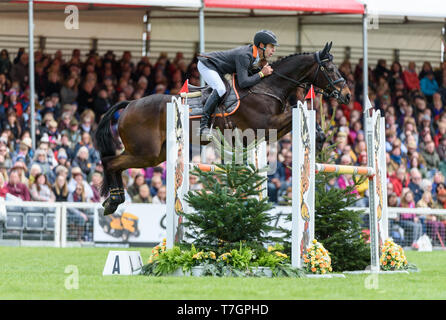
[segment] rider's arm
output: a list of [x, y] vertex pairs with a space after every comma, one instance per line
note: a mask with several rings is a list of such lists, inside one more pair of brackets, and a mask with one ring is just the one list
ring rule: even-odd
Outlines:
[[249, 76], [248, 71], [251, 62], [250, 59], [249, 55], [241, 55], [237, 56], [235, 60], [236, 64], [236, 69], [238, 81], [240, 88], [245, 88], [250, 87], [258, 83], [261, 79], [261, 74], [257, 73], [251, 76]]

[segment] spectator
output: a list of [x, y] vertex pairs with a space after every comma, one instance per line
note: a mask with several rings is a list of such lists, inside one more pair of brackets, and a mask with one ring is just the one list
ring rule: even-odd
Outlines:
[[71, 194], [75, 191], [76, 185], [81, 184], [83, 185], [83, 192], [85, 193], [85, 197], [89, 202], [92, 197], [93, 199], [93, 192], [90, 186], [87, 181], [84, 180], [84, 176], [81, 169], [78, 167], [73, 167], [71, 170], [71, 176], [72, 176], [68, 183], [68, 189]]
[[403, 73], [403, 78], [405, 86], [408, 91], [413, 91], [420, 90], [419, 78], [416, 72], [416, 66], [415, 62], [411, 61], [410, 63], [409, 61], [408, 68]]
[[428, 170], [427, 174], [427, 178], [432, 178], [437, 169], [439, 168], [440, 164], [440, 158], [435, 149], [435, 145], [434, 141], [429, 141], [426, 145], [424, 150], [421, 153], [426, 162], [427, 170]]
[[152, 203], [155, 204], [166, 204], [166, 185], [165, 187], [164, 185], [160, 187], [156, 196], [154, 198], [153, 196]]
[[439, 86], [434, 78], [434, 74], [432, 71], [428, 71], [424, 77], [420, 79], [420, 85], [422, 93], [427, 97], [428, 102], [432, 102], [432, 98], [433, 94], [439, 90]]
[[101, 190], [102, 185], [103, 181], [103, 175], [99, 172], [94, 172], [91, 177], [91, 181], [90, 186], [93, 192], [92, 202], [101, 202], [102, 199], [100, 190]]
[[32, 199], [31, 198], [28, 187], [24, 184], [20, 182], [20, 179], [19, 174], [17, 170], [11, 170], [9, 177], [9, 181], [6, 186], [6, 192], [25, 201], [29, 201]]
[[139, 191], [139, 187], [145, 183], [144, 175], [140, 173], [137, 173], [135, 177], [132, 184], [128, 187], [127, 191], [129, 194], [129, 196], [133, 198], [133, 197], [137, 195]]
[[78, 121], [74, 118], [70, 121], [70, 124], [69, 129], [63, 131], [62, 134], [62, 135], [66, 134], [71, 145], [76, 145], [81, 139], [81, 134], [78, 125], [79, 125]]
[[[68, 208], [67, 211], [68, 214], [67, 219], [68, 224], [73, 226], [69, 230], [75, 230], [76, 236], [77, 241], [82, 241], [85, 230], [86, 223], [90, 220], [88, 217], [83, 211], [76, 208]], [[68, 202], [88, 202], [89, 200], [86, 195], [83, 183], [78, 183], [73, 191], [69, 193], [68, 198]]]
[[95, 129], [95, 116], [94, 112], [90, 109], [86, 109], [81, 113], [80, 120], [80, 129], [82, 133], [85, 132], [92, 133]]
[[12, 67], [11, 61], [10, 60], [8, 51], [6, 49], [2, 49], [0, 53], [0, 74], [9, 74], [10, 71]]
[[108, 93], [106, 88], [101, 88], [98, 93], [98, 95], [96, 98], [95, 97], [93, 110], [95, 114], [95, 122], [98, 124], [102, 116], [111, 106], [111, 102], [109, 98], [109, 93]]
[[3, 174], [0, 174], [0, 198], [1, 198], [5, 199], [6, 195], [6, 194], [8, 191], [7, 186], [7, 182]]
[[[427, 233], [432, 240], [436, 243], [440, 244], [440, 239], [442, 242], [445, 238], [445, 227], [442, 222], [438, 221], [437, 216], [433, 215], [428, 215], [426, 218], [426, 229]], [[416, 207], [427, 208], [434, 208], [435, 204], [433, 200], [431, 192], [426, 191], [423, 193], [422, 200], [418, 201]]]
[[73, 76], [69, 76], [60, 90], [61, 100], [61, 104], [63, 105], [76, 103], [76, 100], [78, 96], [78, 87], [77, 78]]
[[[422, 235], [422, 225], [417, 215], [416, 214], [402, 213], [400, 215], [400, 219], [399, 223], [405, 232], [405, 237], [406, 241], [405, 245], [410, 245], [413, 247], [417, 247], [416, 242]], [[415, 208], [415, 204], [413, 192], [409, 190], [404, 190], [401, 199], [401, 208]]]
[[69, 194], [66, 176], [62, 174], [58, 174], [60, 175], [57, 175], [56, 180], [52, 188], [52, 190], [55, 196], [55, 201], [58, 202], [64, 202], [68, 201], [68, 196]]
[[37, 201], [54, 202], [56, 198], [49, 185], [48, 184], [46, 176], [43, 174], [38, 174], [35, 179], [34, 183], [31, 186], [30, 192], [31, 196], [32, 201]]
[[151, 183], [150, 189], [150, 193], [152, 197], [156, 195], [160, 187], [163, 185], [162, 182], [161, 178], [157, 176], [156, 176], [152, 178]]
[[32, 164], [29, 171], [29, 177], [28, 182], [27, 184], [29, 188], [30, 188], [33, 183], [34, 183], [37, 176], [38, 175], [42, 173], [42, 170], [39, 164]]
[[20, 55], [20, 56], [17, 62], [14, 62], [14, 64], [11, 69], [10, 78], [11, 76], [11, 81], [17, 81], [19, 84], [21, 89], [24, 89], [26, 85], [28, 82], [28, 54], [24, 52]]
[[94, 108], [94, 104], [95, 94], [94, 89], [95, 83], [92, 81], [84, 81], [82, 87], [79, 92], [77, 99], [78, 105], [78, 110], [81, 114], [84, 110], [88, 109], [92, 109]]
[[54, 183], [55, 177], [50, 164], [48, 160], [47, 161], [47, 156], [45, 151], [41, 149], [37, 149], [34, 158], [32, 165], [34, 164], [38, 164], [40, 166], [41, 170], [42, 173], [47, 176], [50, 182], [50, 183]]
[[414, 168], [410, 170], [410, 182], [408, 186], [408, 187], [412, 193], [413, 199], [416, 204], [421, 198], [423, 193], [423, 191], [421, 188], [422, 177], [418, 169]]
[[402, 155], [401, 148], [401, 141], [398, 139], [396, 139], [393, 144], [393, 148], [390, 154], [390, 163], [388, 169], [389, 172], [394, 172], [401, 166], [407, 167], [407, 160], [406, 156]]
[[93, 164], [89, 162], [89, 155], [88, 148], [84, 146], [82, 146], [78, 151], [75, 158], [72, 163], [73, 168], [74, 167], [79, 167], [84, 175], [88, 178], [90, 174], [94, 172], [94, 164]]
[[77, 153], [81, 147], [83, 147], [87, 148], [88, 152], [88, 161], [93, 164], [94, 164], [100, 161], [100, 157], [99, 152], [95, 149], [90, 133], [86, 132], [82, 132], [81, 137], [81, 141], [76, 145], [74, 149], [74, 153], [77, 154]]
[[139, 189], [138, 194], [132, 198], [132, 202], [135, 203], [151, 203], [152, 201], [152, 197], [150, 193], [150, 190], [147, 184], [144, 184], [139, 187]]

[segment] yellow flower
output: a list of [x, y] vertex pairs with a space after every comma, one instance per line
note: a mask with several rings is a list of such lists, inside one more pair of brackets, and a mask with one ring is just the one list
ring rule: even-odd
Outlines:
[[326, 272], [326, 270], [322, 268], [321, 270], [322, 274], [325, 274]]
[[268, 246], [268, 252], [270, 252], [275, 249], [271, 246]]
[[317, 242], [317, 240], [315, 238], [312, 242], [314, 243], [312, 244], [316, 244]]

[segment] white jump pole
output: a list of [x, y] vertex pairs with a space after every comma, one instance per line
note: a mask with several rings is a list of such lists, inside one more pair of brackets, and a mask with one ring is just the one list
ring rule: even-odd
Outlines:
[[167, 104], [167, 114], [166, 129], [167, 133], [166, 142], [166, 168], [167, 172], [166, 185], [167, 192], [166, 199], [166, 248], [172, 248], [175, 244], [175, 242], [181, 240], [181, 231], [179, 217], [180, 211], [187, 212], [187, 202], [183, 199], [189, 188], [189, 107], [181, 103], [181, 98], [172, 97], [172, 101]]
[[315, 173], [315, 126], [316, 116], [314, 110], [308, 110], [306, 102], [302, 104], [299, 100], [298, 107], [293, 109], [292, 116], [292, 131], [293, 135], [292, 142], [292, 231], [291, 242], [292, 246], [291, 257], [292, 267], [302, 267], [302, 254], [311, 244], [311, 242], [314, 238], [314, 215], [315, 209], [314, 205]]

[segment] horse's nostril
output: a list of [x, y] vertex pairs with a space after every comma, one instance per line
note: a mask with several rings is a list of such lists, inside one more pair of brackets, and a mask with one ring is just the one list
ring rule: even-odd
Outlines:
[[346, 94], [346, 97], [347, 101], [350, 101], [351, 95], [350, 94]]

